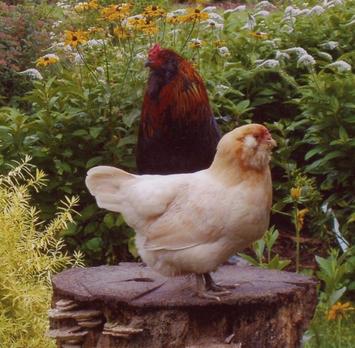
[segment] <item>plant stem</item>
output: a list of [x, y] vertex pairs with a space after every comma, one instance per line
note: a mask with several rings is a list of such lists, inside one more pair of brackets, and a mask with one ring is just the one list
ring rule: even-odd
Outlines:
[[181, 48], [181, 52], [183, 51], [190, 38], [195, 27], [196, 21], [195, 19], [194, 21], [186, 39], [182, 47]]

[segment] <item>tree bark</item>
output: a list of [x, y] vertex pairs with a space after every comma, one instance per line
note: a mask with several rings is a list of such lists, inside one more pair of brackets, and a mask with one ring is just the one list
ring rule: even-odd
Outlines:
[[222, 296], [220, 301], [198, 298], [195, 293], [195, 281], [194, 276], [170, 278], [165, 278], [139, 263], [122, 263], [118, 266], [105, 266], [89, 268], [74, 268], [63, 272], [53, 277], [53, 308], [49, 311], [50, 325], [49, 335], [56, 339], [59, 348], [108, 348], [119, 347], [160, 348], [200, 347], [271, 348], [275, 347], [292, 348], [299, 346], [302, 335], [314, 313], [317, 300], [316, 281], [311, 278], [292, 273], [261, 269], [248, 266], [243, 267], [232, 265], [222, 266], [212, 277], [223, 284], [239, 284], [230, 294]]

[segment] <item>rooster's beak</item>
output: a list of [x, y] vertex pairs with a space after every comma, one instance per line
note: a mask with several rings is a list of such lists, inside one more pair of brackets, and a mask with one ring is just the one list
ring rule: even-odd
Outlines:
[[145, 67], [151, 67], [152, 63], [152, 61], [148, 59], [147, 59], [144, 64]]

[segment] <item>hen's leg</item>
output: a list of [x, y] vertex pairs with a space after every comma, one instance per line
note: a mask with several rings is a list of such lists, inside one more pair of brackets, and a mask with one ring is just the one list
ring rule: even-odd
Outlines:
[[[210, 299], [214, 299], [215, 300], [220, 301], [220, 297], [217, 295], [225, 295], [231, 293], [228, 291], [223, 291], [213, 290], [209, 288], [206, 287], [206, 283], [205, 279], [204, 274], [196, 274], [196, 275], [197, 295], [202, 298]], [[214, 293], [209, 293], [208, 290], [212, 290], [213, 292]]]
[[210, 290], [216, 292], [223, 292], [226, 294], [230, 293], [231, 292], [227, 290], [236, 288], [239, 284], [227, 285], [222, 285], [215, 283], [215, 282], [209, 273], [204, 273], [203, 275], [205, 282], [207, 291], [208, 290]]

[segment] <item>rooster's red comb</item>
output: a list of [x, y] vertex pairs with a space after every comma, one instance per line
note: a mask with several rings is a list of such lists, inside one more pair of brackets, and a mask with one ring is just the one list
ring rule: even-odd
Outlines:
[[161, 50], [161, 48], [159, 44], [155, 44], [152, 48], [149, 49], [148, 55], [148, 59], [153, 59], [158, 55]]

